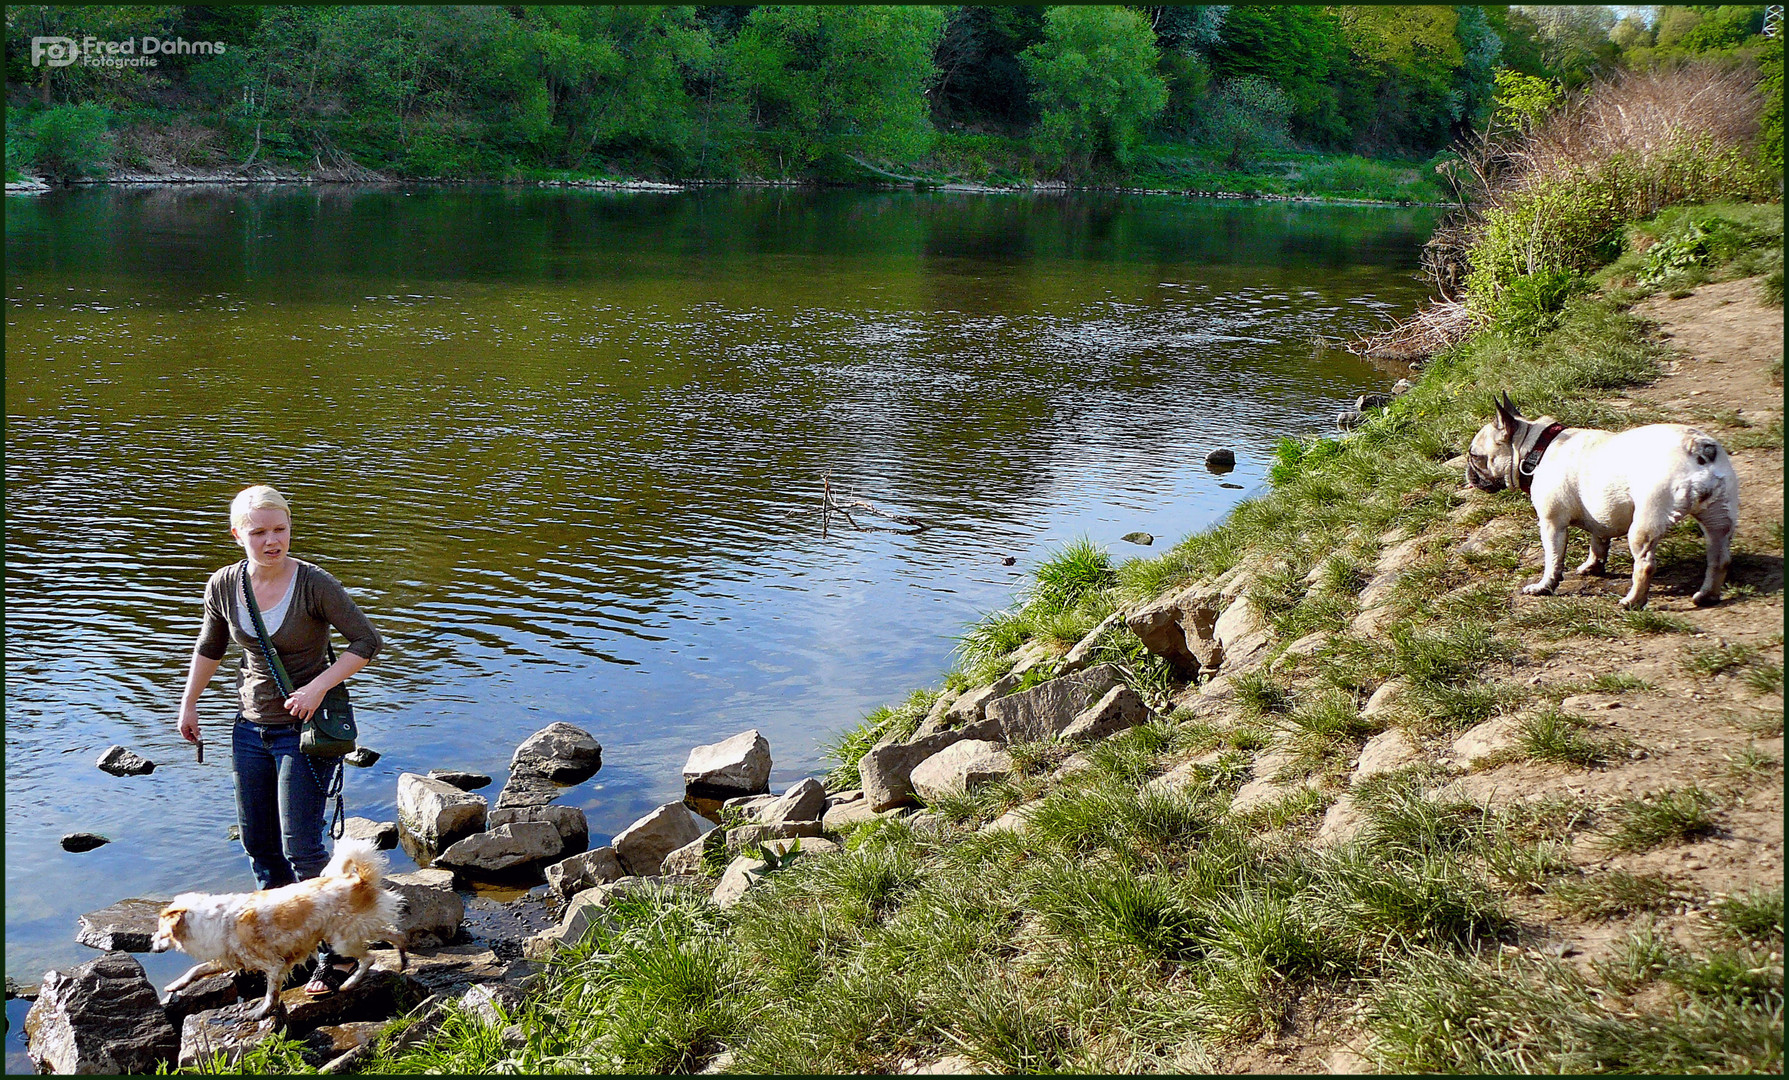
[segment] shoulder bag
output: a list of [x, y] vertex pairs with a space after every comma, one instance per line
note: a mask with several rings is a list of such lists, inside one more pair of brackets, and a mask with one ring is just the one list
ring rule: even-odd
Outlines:
[[[301, 734], [301, 751], [307, 755], [326, 758], [339, 758], [355, 749], [357, 734], [352, 707], [346, 684], [338, 683], [325, 694], [320, 706], [304, 724]], [[245, 560], [241, 577], [245, 602], [254, 624], [262, 652], [283, 695], [288, 698], [296, 691], [270, 639], [249, 582], [248, 564]], [[335, 659], [334, 648], [325, 642], [331, 664]]]

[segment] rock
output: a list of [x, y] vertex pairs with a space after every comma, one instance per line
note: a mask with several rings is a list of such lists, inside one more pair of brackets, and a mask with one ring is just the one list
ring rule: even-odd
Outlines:
[[178, 1064], [185, 1069], [198, 1070], [212, 1061], [214, 1055], [221, 1054], [225, 1064], [234, 1065], [247, 1051], [272, 1038], [279, 1032], [283, 1020], [277, 1011], [260, 1020], [249, 1019], [249, 1013], [259, 1007], [260, 998], [221, 1007], [193, 1012], [185, 1016], [177, 1040]]
[[1329, 642], [1332, 635], [1326, 631], [1316, 631], [1302, 636], [1291, 643], [1282, 651], [1281, 656], [1295, 658], [1314, 654]]
[[97, 766], [102, 770], [116, 776], [146, 775], [152, 773], [156, 767], [154, 763], [117, 745], [112, 745], [97, 759]]
[[5, 1000], [20, 999], [34, 1001], [39, 995], [41, 988], [39, 984], [19, 984], [12, 976], [4, 976]]
[[817, 821], [823, 816], [826, 806], [826, 793], [823, 783], [818, 779], [810, 777], [802, 780], [793, 785], [777, 800], [762, 810], [757, 816], [757, 821], [762, 824], [771, 825], [791, 821]]
[[1266, 652], [1273, 640], [1272, 632], [1255, 608], [1253, 601], [1246, 596], [1238, 596], [1224, 611], [1214, 626], [1213, 635], [1221, 647], [1226, 668], [1233, 672], [1240, 670]]
[[344, 833], [346, 837], [373, 843], [379, 850], [389, 850], [397, 847], [399, 832], [397, 824], [389, 821], [378, 822], [362, 817], [349, 817], [344, 823]]
[[386, 1024], [379, 1021], [358, 1021], [320, 1027], [306, 1040], [309, 1047], [329, 1059], [319, 1072], [331, 1074], [352, 1071], [352, 1067], [371, 1055]]
[[1110, 629], [1124, 623], [1125, 619], [1121, 612], [1114, 612], [1103, 620], [1085, 635], [1061, 658], [1059, 670], [1062, 675], [1080, 671], [1090, 663], [1100, 640]]
[[443, 782], [412, 773], [401, 773], [398, 779], [398, 809], [400, 826], [430, 847], [443, 848], [464, 837], [484, 829], [488, 802], [481, 796], [470, 794]]
[[171, 1025], [178, 1030], [182, 1028], [185, 1017], [195, 1013], [223, 1008], [241, 1000], [242, 996], [238, 982], [233, 972], [224, 972], [200, 978], [177, 992], [170, 994], [162, 1005]]
[[386, 875], [383, 887], [404, 897], [404, 909], [397, 929], [406, 936], [409, 948], [420, 950], [450, 943], [457, 936], [464, 917], [464, 900], [452, 889], [453, 874], [446, 870], [426, 869], [412, 872]]
[[877, 812], [873, 810], [862, 789], [854, 789], [829, 796], [822, 820], [823, 829], [827, 832], [838, 832], [848, 827], [877, 817]]
[[582, 783], [598, 772], [601, 766], [601, 746], [589, 733], [569, 723], [556, 722], [531, 735], [519, 745], [512, 758], [511, 773], [536, 777], [567, 785]]
[[967, 739], [999, 739], [1003, 728], [998, 720], [988, 717], [957, 728], [941, 731], [925, 737], [873, 748], [865, 753], [859, 761], [859, 772], [863, 782], [868, 811], [874, 815], [909, 801], [913, 793], [911, 773], [915, 766], [951, 744]]
[[1509, 716], [1498, 716], [1486, 721], [1468, 730], [1456, 739], [1452, 748], [1452, 757], [1463, 766], [1470, 767], [1479, 760], [1515, 745], [1520, 737], [1521, 723], [1517, 718]]
[[1086, 752], [1077, 752], [1061, 762], [1051, 775], [1052, 781], [1059, 781], [1088, 770], [1094, 767], [1092, 760]]
[[167, 901], [147, 898], [131, 898], [118, 901], [106, 908], [79, 915], [76, 942], [102, 951], [149, 952], [151, 939], [155, 931], [161, 910], [167, 905]]
[[523, 995], [516, 987], [500, 984], [476, 984], [466, 988], [459, 998], [459, 1005], [486, 1026], [501, 1026], [508, 1022], [505, 1014], [513, 1010], [521, 1003]]
[[1113, 664], [1102, 664], [1085, 670], [1045, 682], [1028, 690], [1020, 691], [989, 703], [985, 710], [987, 720], [998, 723], [1001, 731], [1000, 740], [1010, 743], [1041, 740], [1055, 737], [1081, 713], [1121, 681], [1121, 674]]
[[431, 779], [438, 780], [465, 791], [475, 790], [488, 786], [492, 781], [492, 777], [480, 773], [449, 770], [431, 769], [427, 775]]
[[1007, 831], [1023, 831], [1027, 824], [1031, 813], [1041, 804], [1042, 800], [1036, 800], [1010, 810], [981, 827], [977, 832], [988, 833]]
[[947, 1055], [929, 1063], [919, 1065], [903, 1071], [906, 1075], [983, 1075], [985, 1070], [977, 1068], [971, 1059], [963, 1055]]
[[1390, 405], [1395, 398], [1396, 394], [1380, 393], [1367, 393], [1359, 396], [1354, 400], [1354, 410], [1364, 413], [1370, 409], [1383, 408]]
[[753, 796], [742, 796], [726, 799], [722, 804], [722, 809], [735, 811], [746, 820], [755, 821], [761, 811], [779, 801], [780, 796], [767, 793]]
[[1313, 841], [1314, 846], [1325, 847], [1343, 843], [1354, 838], [1366, 824], [1367, 818], [1351, 795], [1344, 795], [1329, 808]]
[[563, 854], [582, 852], [588, 848], [589, 832], [587, 819], [583, 810], [576, 806], [548, 806], [502, 807], [490, 811], [487, 817], [487, 827], [493, 828], [521, 822], [544, 821], [553, 825], [561, 837]]
[[343, 757], [343, 761], [349, 765], [362, 768], [369, 767], [378, 761], [382, 756], [379, 752], [363, 746], [358, 746]]
[[563, 846], [561, 837], [556, 827], [545, 821], [520, 821], [470, 836], [451, 845], [436, 858], [436, 864], [456, 869], [497, 873], [518, 868], [558, 854]]
[[107, 837], [88, 832], [72, 832], [62, 836], [60, 843], [64, 850], [74, 853], [80, 853], [92, 850], [111, 842]]
[[727, 850], [737, 852], [753, 844], [777, 840], [820, 836], [824, 828], [819, 820], [741, 826], [726, 831], [725, 842]]
[[1009, 775], [1012, 770], [1012, 762], [1001, 743], [982, 740], [961, 740], [925, 759], [913, 768], [910, 775], [913, 788], [922, 801], [930, 803], [948, 794], [958, 794]]
[[529, 774], [512, 774], [499, 793], [497, 807], [502, 809], [543, 807], [557, 799], [565, 789], [551, 780]]
[[[647, 877], [659, 875], [665, 855], [696, 839], [703, 832], [696, 820], [681, 802], [666, 803], [634, 823], [614, 837], [613, 844], [621, 864], [632, 875]], [[768, 753], [766, 749], [764, 761], [768, 768]]]
[[1413, 537], [1395, 542], [1382, 553], [1375, 566], [1375, 574], [1360, 593], [1359, 600], [1364, 616], [1365, 610], [1382, 604], [1389, 599], [1398, 581], [1406, 571], [1416, 564], [1421, 558], [1419, 537]]
[[722, 908], [729, 908], [737, 904], [746, 891], [763, 880], [768, 872], [766, 862], [750, 856], [740, 855], [728, 865], [712, 895], [713, 903]]
[[1524, 535], [1526, 528], [1522, 523], [1511, 517], [1499, 517], [1486, 522], [1475, 529], [1454, 549], [1464, 555], [1478, 555], [1486, 553], [1500, 545], [1516, 539]]
[[[483, 944], [467, 944], [415, 951], [409, 953], [407, 974], [429, 993], [456, 995], [468, 985], [506, 978], [511, 965], [499, 958], [492, 948]], [[370, 960], [386, 971], [396, 968], [397, 954], [392, 950], [375, 950], [369, 956]]]
[[579, 892], [567, 902], [557, 926], [533, 935], [524, 942], [523, 955], [529, 959], [547, 960], [560, 945], [575, 944], [583, 939], [593, 926], [606, 919], [603, 910], [613, 898], [644, 887], [643, 878], [630, 876]]
[[382, 1020], [407, 1011], [427, 995], [421, 984], [406, 975], [387, 969], [375, 968], [353, 989], [342, 989], [327, 995], [311, 995], [300, 986], [284, 991], [279, 997], [291, 1029], [310, 1030], [324, 1024], [363, 1020]]
[[1152, 534], [1145, 532], [1138, 531], [1125, 534], [1121, 539], [1125, 541], [1143, 546], [1150, 546], [1154, 543], [1154, 538]]
[[1376, 689], [1360, 712], [1362, 719], [1374, 720], [1392, 713], [1401, 697], [1407, 692], [1408, 684], [1406, 680], [1399, 678], [1390, 680]]
[[588, 889], [620, 879], [627, 875], [613, 846], [604, 846], [569, 857], [545, 868], [545, 877], [552, 890], [562, 897], [569, 897]]
[[1408, 378], [1400, 378], [1393, 386], [1391, 393], [1394, 397], [1401, 396], [1413, 388], [1413, 385]]
[[795, 848], [800, 856], [836, 854], [844, 850], [840, 844], [822, 837], [794, 837], [789, 838], [765, 840], [762, 844], [763, 848], [780, 856]]
[[124, 952], [111, 952], [67, 971], [46, 971], [38, 998], [25, 1017], [24, 1026], [29, 1056], [40, 1072], [100, 1074], [153, 1073], [159, 1064], [176, 1059], [181, 1040], [162, 1009], [156, 992], [139, 963]]
[[772, 761], [769, 743], [755, 728], [716, 743], [698, 746], [692, 749], [683, 768], [683, 779], [686, 786], [724, 790], [747, 795], [767, 792]]
[[1184, 591], [1179, 594], [1158, 599], [1135, 610], [1126, 617], [1126, 625], [1150, 651], [1168, 660], [1178, 678], [1188, 681], [1197, 678], [1205, 661], [1192, 646], [1183, 623], [1187, 614], [1181, 603], [1189, 594]]
[[1424, 759], [1423, 750], [1413, 742], [1402, 728], [1392, 728], [1369, 739], [1362, 750], [1357, 767], [1350, 779], [1351, 785], [1371, 776], [1390, 771]]
[[1096, 703], [1076, 716], [1059, 735], [1065, 741], [1091, 741], [1105, 738], [1120, 731], [1145, 723], [1150, 717], [1150, 711], [1138, 695], [1128, 687], [1120, 685], [1113, 687]]
[[962, 691], [956, 689], [946, 688], [934, 700], [928, 714], [914, 733], [913, 737], [923, 737], [942, 729], [948, 725], [951, 708], [962, 695]]
[[[959, 727], [984, 719], [986, 705], [1010, 692], [1019, 684], [1018, 677], [1008, 674], [985, 686], [967, 691], [960, 695], [948, 710], [946, 717], [951, 726]], [[915, 739], [921, 735], [916, 732]]]
[[1013, 665], [1007, 674], [1013, 677], [1021, 677], [1029, 671], [1053, 659], [1053, 655], [1048, 645], [1042, 640], [1033, 639], [1011, 654]]
[[1236, 459], [1233, 451], [1228, 448], [1217, 448], [1207, 454], [1205, 461], [1206, 467], [1211, 471], [1216, 472], [1229, 471], [1235, 467]]
[[715, 829], [666, 855], [661, 865], [661, 874], [665, 876], [699, 876], [702, 872], [704, 857], [710, 846], [724, 845], [726, 830]]

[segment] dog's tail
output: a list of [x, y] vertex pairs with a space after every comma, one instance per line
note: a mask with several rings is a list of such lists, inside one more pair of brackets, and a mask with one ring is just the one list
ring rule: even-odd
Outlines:
[[371, 841], [353, 838], [345, 838], [337, 842], [333, 856], [323, 871], [323, 876], [354, 879], [363, 883], [376, 885], [381, 879], [388, 865], [387, 859]]

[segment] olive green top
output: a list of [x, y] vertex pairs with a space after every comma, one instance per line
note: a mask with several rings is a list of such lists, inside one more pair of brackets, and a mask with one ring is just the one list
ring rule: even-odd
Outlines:
[[[282, 621], [269, 637], [295, 689], [305, 685], [330, 666], [327, 645], [329, 630], [332, 626], [349, 640], [348, 650], [371, 661], [382, 646], [381, 636], [351, 599], [345, 588], [331, 574], [308, 562], [295, 559], [296, 575], [290, 604]], [[298, 723], [283, 706], [284, 699], [251, 626], [245, 630], [234, 616], [241, 593], [244, 564], [240, 563], [216, 571], [206, 584], [204, 618], [195, 649], [205, 657], [222, 661], [230, 639], [243, 646], [243, 659], [237, 675], [237, 689], [244, 718], [265, 723]]]

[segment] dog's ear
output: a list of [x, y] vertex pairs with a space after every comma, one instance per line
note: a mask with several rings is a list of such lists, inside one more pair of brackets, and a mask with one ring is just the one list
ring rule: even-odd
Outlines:
[[1519, 417], [1516, 405], [1505, 390], [1495, 403], [1498, 423], [1506, 435], [1513, 436], [1516, 430]]

